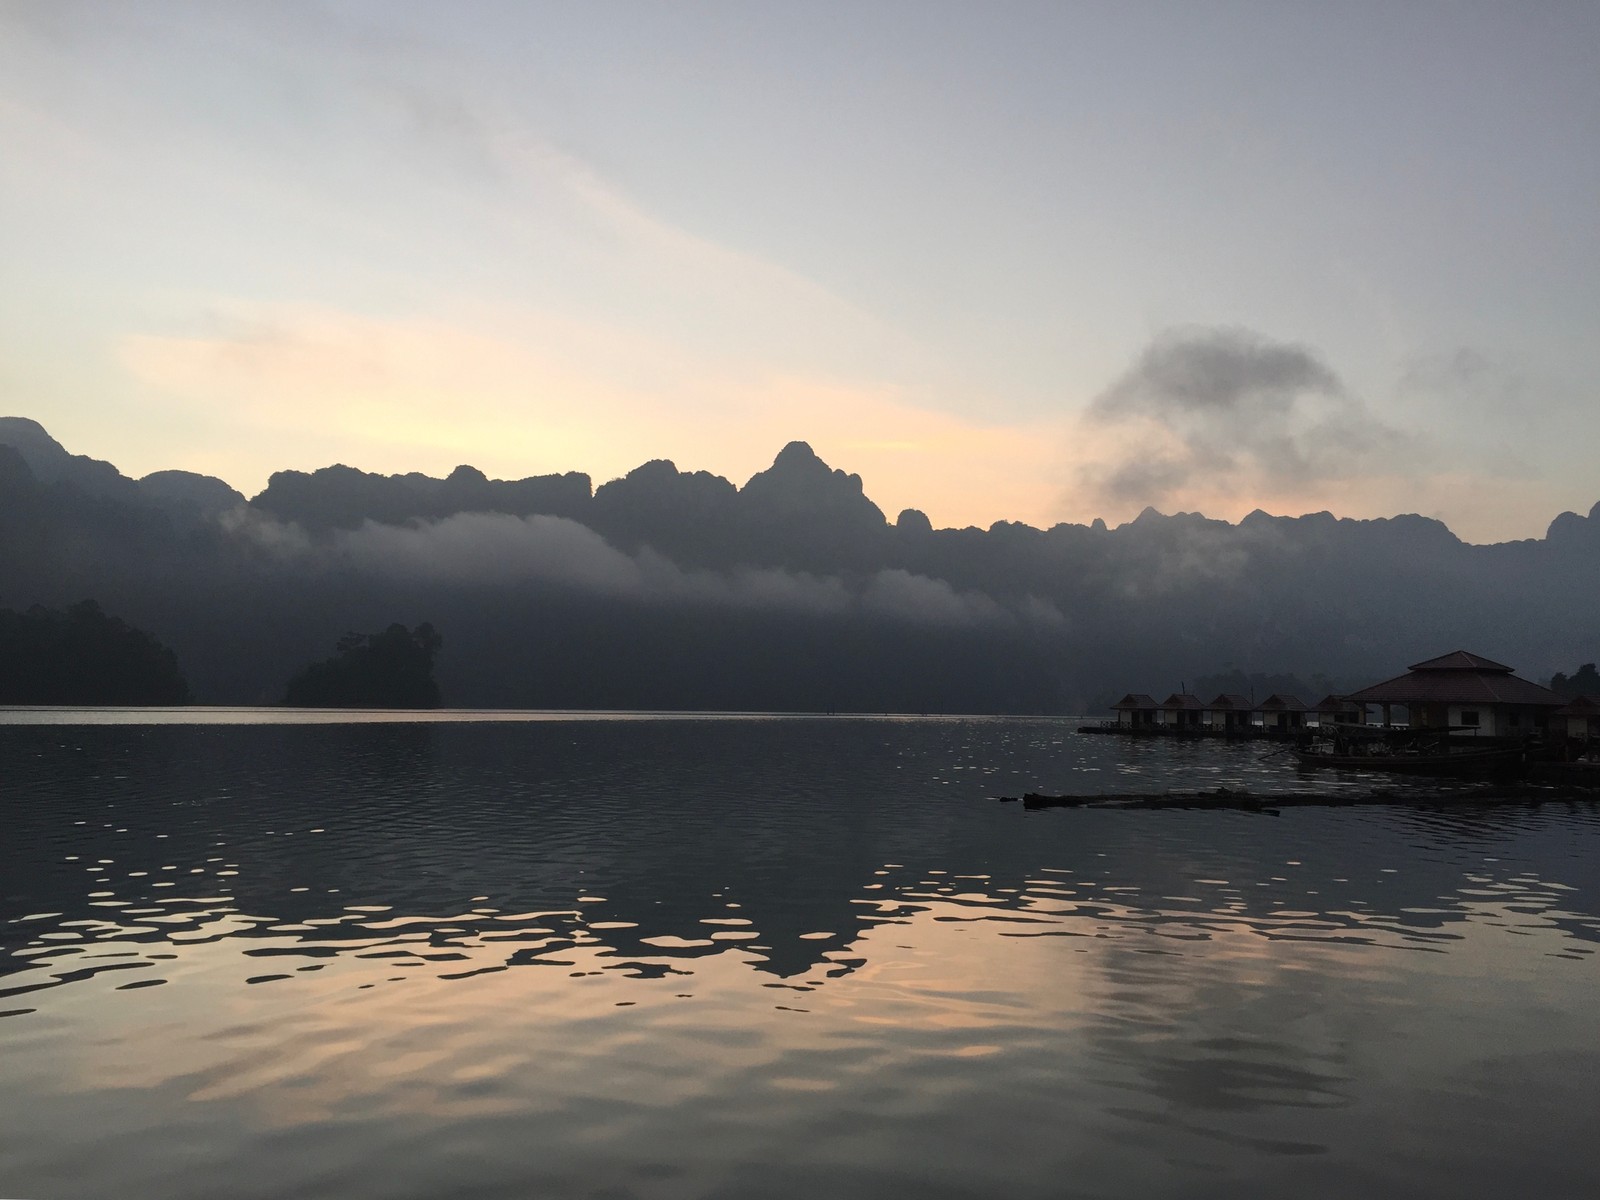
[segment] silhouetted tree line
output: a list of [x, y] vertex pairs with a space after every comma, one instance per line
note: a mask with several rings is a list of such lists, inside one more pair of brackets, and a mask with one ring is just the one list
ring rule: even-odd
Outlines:
[[171, 705], [187, 703], [190, 690], [174, 653], [151, 635], [103, 612], [95, 601], [87, 599], [59, 610], [36, 605], [23, 612], [0, 608], [0, 703], [18, 705]]
[[1584, 664], [1571, 676], [1558, 672], [1551, 679], [1549, 687], [1558, 694], [1569, 697], [1585, 696], [1600, 697], [1600, 674], [1594, 662]]
[[[23, 612], [0, 608], [0, 705], [180, 705], [189, 702], [189, 688], [174, 653], [152, 635], [104, 612], [95, 600], [87, 599], [59, 610], [36, 605]], [[434, 708], [440, 705], [440, 690], [433, 676], [433, 661], [443, 639], [430, 623], [411, 630], [396, 622], [378, 634], [347, 633], [339, 639], [334, 656], [303, 668], [289, 683], [284, 703], [304, 707]]]
[[1274, 694], [1291, 695], [1308, 704], [1315, 704], [1324, 697], [1342, 690], [1326, 675], [1314, 672], [1307, 679], [1293, 674], [1247, 673], [1236, 669], [1196, 678], [1190, 691], [1204, 700], [1209, 700], [1220, 694], [1242, 695], [1255, 700], [1263, 700]]
[[397, 622], [378, 634], [347, 633], [339, 639], [334, 656], [304, 668], [290, 680], [283, 703], [298, 707], [383, 708], [437, 708], [440, 703], [440, 690], [433, 676], [434, 659], [443, 641], [431, 624], [424, 623], [411, 630]]

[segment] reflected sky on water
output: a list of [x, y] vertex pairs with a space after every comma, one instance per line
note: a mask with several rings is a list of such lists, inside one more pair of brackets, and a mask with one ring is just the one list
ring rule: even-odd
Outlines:
[[1276, 1189], [1334, 1197], [1377, 1188], [1412, 1195], [1586, 1194], [1600, 1185], [1600, 1156], [1587, 1133], [1600, 1081], [1600, 808], [1587, 806], [1285, 808], [1280, 815], [1181, 811], [1024, 811], [996, 794], [1241, 786], [1263, 791], [1356, 789], [1359, 778], [1304, 774], [1263, 744], [1124, 742], [1046, 720], [560, 720], [484, 723], [0, 727], [6, 836], [0, 862], [0, 1194], [67, 1196], [353, 1195], [794, 1196], [1219, 1196]]

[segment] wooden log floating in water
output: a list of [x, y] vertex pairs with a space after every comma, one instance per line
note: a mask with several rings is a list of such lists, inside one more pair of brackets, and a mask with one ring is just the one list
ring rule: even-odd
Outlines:
[[1493, 804], [1600, 801], [1600, 796], [1594, 788], [1538, 786], [1515, 783], [1489, 784], [1449, 789], [1367, 789], [1336, 793], [1287, 792], [1255, 793], [1223, 787], [1205, 792], [1182, 792], [1045, 795], [1027, 792], [1021, 797], [997, 797], [1003, 803], [1021, 803], [1028, 810], [1061, 808], [1128, 809], [1203, 809], [1268, 812], [1286, 807], [1307, 806], [1333, 807], [1366, 805], [1441, 806], [1458, 807]]

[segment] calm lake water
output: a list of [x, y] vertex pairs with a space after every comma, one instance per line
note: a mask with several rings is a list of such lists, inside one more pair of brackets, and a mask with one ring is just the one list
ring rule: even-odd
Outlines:
[[996, 794], [1246, 786], [1262, 791], [1356, 786], [1300, 771], [1261, 745], [1138, 743], [1076, 735], [1067, 721], [1000, 719], [541, 719], [412, 723], [134, 724], [147, 718], [10, 713], [0, 718], [0, 1188], [6, 1197], [888, 1197], [1589, 1196], [1600, 1194], [1600, 806], [1286, 808], [1280, 815], [1183, 811], [1026, 811]]

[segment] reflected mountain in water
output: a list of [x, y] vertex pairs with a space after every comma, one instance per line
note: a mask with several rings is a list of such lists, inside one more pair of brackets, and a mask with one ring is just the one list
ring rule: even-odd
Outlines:
[[1108, 747], [1048, 721], [647, 721], [490, 725], [0, 729], [8, 819], [0, 971], [13, 977], [5, 1007], [27, 1006], [30, 992], [107, 971], [159, 978], [159, 954], [221, 939], [246, 939], [265, 979], [341, 954], [389, 961], [396, 973], [462, 977], [519, 966], [574, 967], [573, 951], [601, 955], [606, 970], [646, 977], [693, 973], [696, 959], [730, 953], [783, 986], [805, 992], [862, 966], [867, 932], [929, 914], [942, 923], [982, 922], [997, 937], [1123, 937], [1137, 931], [1177, 940], [1231, 937], [1373, 943], [1416, 952], [1440, 948], [1467, 921], [1512, 921], [1561, 933], [1573, 954], [1600, 942], [1600, 894], [1591, 871], [1600, 831], [1593, 807], [1386, 810], [1292, 809], [1279, 816], [1208, 812], [1027, 812], [988, 799], [1005, 789], [1062, 785], [1093, 789], [1212, 786], [1317, 787], [1256, 746]]
[[1600, 1069], [1594, 1006], [1600, 818], [1592, 805], [1477, 809], [1286, 807], [1280, 815], [1169, 810], [1028, 810], [993, 798], [1031, 791], [1352, 790], [1371, 782], [1297, 769], [1259, 744], [1118, 744], [1046, 720], [548, 719], [470, 725], [447, 713], [417, 724], [0, 726], [6, 834], [0, 852], [0, 1173], [14, 1194], [144, 1198], [546, 1196], [1080, 1198], [1389, 1195], [1445, 1198], [1592, 1194], [1600, 1169], [1589, 1127]]

